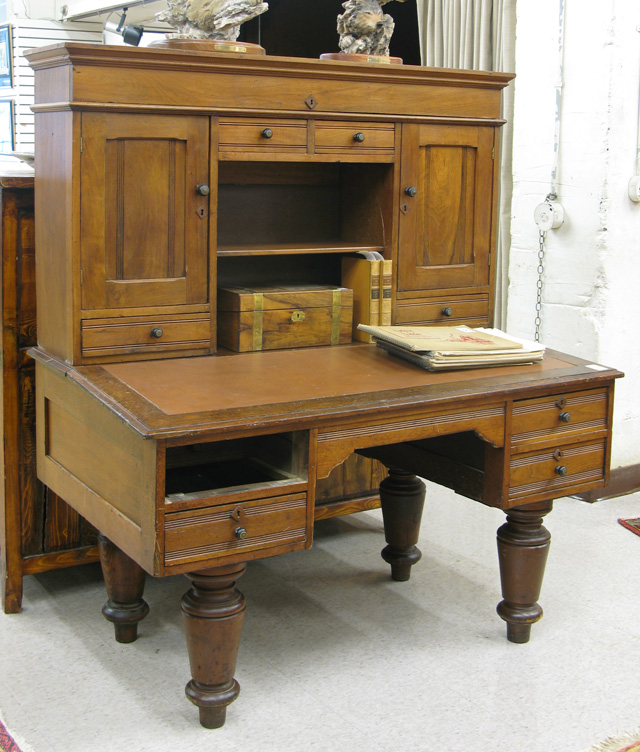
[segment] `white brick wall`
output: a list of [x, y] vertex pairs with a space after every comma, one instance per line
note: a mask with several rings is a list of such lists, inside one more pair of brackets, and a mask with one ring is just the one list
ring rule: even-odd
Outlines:
[[[617, 0], [614, 4], [592, 0], [565, 0], [565, 36], [558, 197], [566, 213], [563, 227], [547, 232], [544, 271], [541, 340], [548, 346], [625, 371], [626, 375], [616, 386], [612, 467], [640, 464], [640, 354], [636, 331], [640, 315], [640, 204], [632, 204], [627, 195], [627, 182], [635, 174], [640, 68], [640, 15], [637, 0]], [[535, 3], [518, 2], [513, 163], [514, 185], [513, 192], [507, 328], [510, 333], [531, 338], [534, 329], [538, 251], [538, 229], [533, 220], [534, 207], [549, 193], [554, 156], [555, 88], [558, 81], [558, 0], [539, 0]]]

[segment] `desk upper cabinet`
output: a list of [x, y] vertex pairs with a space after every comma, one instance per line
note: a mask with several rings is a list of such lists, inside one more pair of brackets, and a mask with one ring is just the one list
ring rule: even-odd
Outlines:
[[153, 115], [145, 118], [137, 115], [89, 112], [81, 115], [80, 195], [81, 357], [117, 356], [125, 359], [140, 352], [199, 350], [207, 352], [210, 346], [208, 221], [209, 209], [209, 118], [201, 117]]
[[39, 346], [67, 363], [84, 364], [214, 353], [219, 345], [216, 317], [217, 289], [261, 286], [316, 285], [341, 286], [341, 257], [360, 251], [377, 251], [393, 263], [391, 310], [393, 323], [491, 323], [490, 255], [494, 237], [496, 182], [495, 141], [500, 124], [500, 92], [512, 76], [503, 74], [150, 48], [142, 49], [69, 43], [33, 51], [28, 56], [36, 76], [36, 197], [38, 264]]
[[490, 319], [492, 280], [490, 261], [493, 238], [497, 184], [495, 178], [495, 141], [497, 128], [477, 125], [404, 125], [401, 173], [403, 196], [400, 208], [397, 293], [398, 299], [397, 323], [468, 323], [487, 324]]

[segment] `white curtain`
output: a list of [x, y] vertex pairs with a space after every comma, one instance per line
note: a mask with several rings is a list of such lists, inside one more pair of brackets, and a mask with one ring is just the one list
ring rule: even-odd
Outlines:
[[[431, 67], [456, 68], [515, 72], [515, 38], [516, 0], [417, 0], [418, 19], [421, 45], [422, 64]], [[508, 121], [501, 131], [501, 176], [498, 227], [496, 284], [495, 326], [505, 328], [506, 316], [512, 185], [512, 157], [513, 81], [503, 92], [503, 117]]]

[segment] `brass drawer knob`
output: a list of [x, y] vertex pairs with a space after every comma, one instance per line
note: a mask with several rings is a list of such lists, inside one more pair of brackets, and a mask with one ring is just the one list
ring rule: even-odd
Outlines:
[[564, 423], [569, 423], [571, 420], [571, 414], [568, 412], [560, 412], [559, 417], [560, 421]]
[[151, 336], [155, 338], [161, 338], [163, 335], [163, 331], [162, 329], [158, 327], [154, 327], [151, 331]]
[[209, 186], [205, 184], [201, 184], [196, 187], [196, 191], [199, 195], [204, 196], [206, 196], [210, 194], [210, 190]]
[[451, 317], [453, 313], [452, 308], [450, 307], [444, 307], [441, 312], [443, 316], [447, 317]]
[[560, 465], [555, 468], [555, 473], [558, 475], [563, 477], [566, 476], [568, 471], [566, 466]]
[[237, 527], [234, 532], [236, 539], [240, 540], [244, 540], [247, 536], [248, 535], [247, 530], [243, 527]]
[[361, 132], [356, 132], [353, 136], [353, 140], [356, 142], [361, 143], [365, 141], [365, 134]]
[[268, 139], [272, 138], [273, 134], [273, 130], [270, 128], [264, 128], [261, 132], [261, 136], [266, 139]]

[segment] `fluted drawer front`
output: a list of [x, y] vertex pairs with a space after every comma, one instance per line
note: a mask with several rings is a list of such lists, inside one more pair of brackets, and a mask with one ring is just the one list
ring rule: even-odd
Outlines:
[[[296, 543], [304, 544], [307, 539], [307, 493], [298, 493], [232, 504], [220, 505], [189, 511], [170, 513], [165, 516], [165, 561], [166, 565], [209, 559], [264, 550], [267, 556], [269, 548]], [[249, 558], [260, 558], [254, 555]]]
[[589, 435], [605, 435], [608, 429], [608, 391], [604, 389], [597, 389], [555, 395], [548, 397], [516, 401], [513, 406], [512, 421], [512, 447], [514, 451], [525, 451], [536, 446], [545, 445], [585, 438]]
[[571, 493], [575, 493], [577, 485], [588, 484], [598, 485], [604, 480], [605, 468], [605, 439], [597, 441], [558, 447], [546, 450], [512, 456], [510, 467], [510, 499], [542, 495], [553, 498], [562, 495], [562, 488], [571, 487]]

